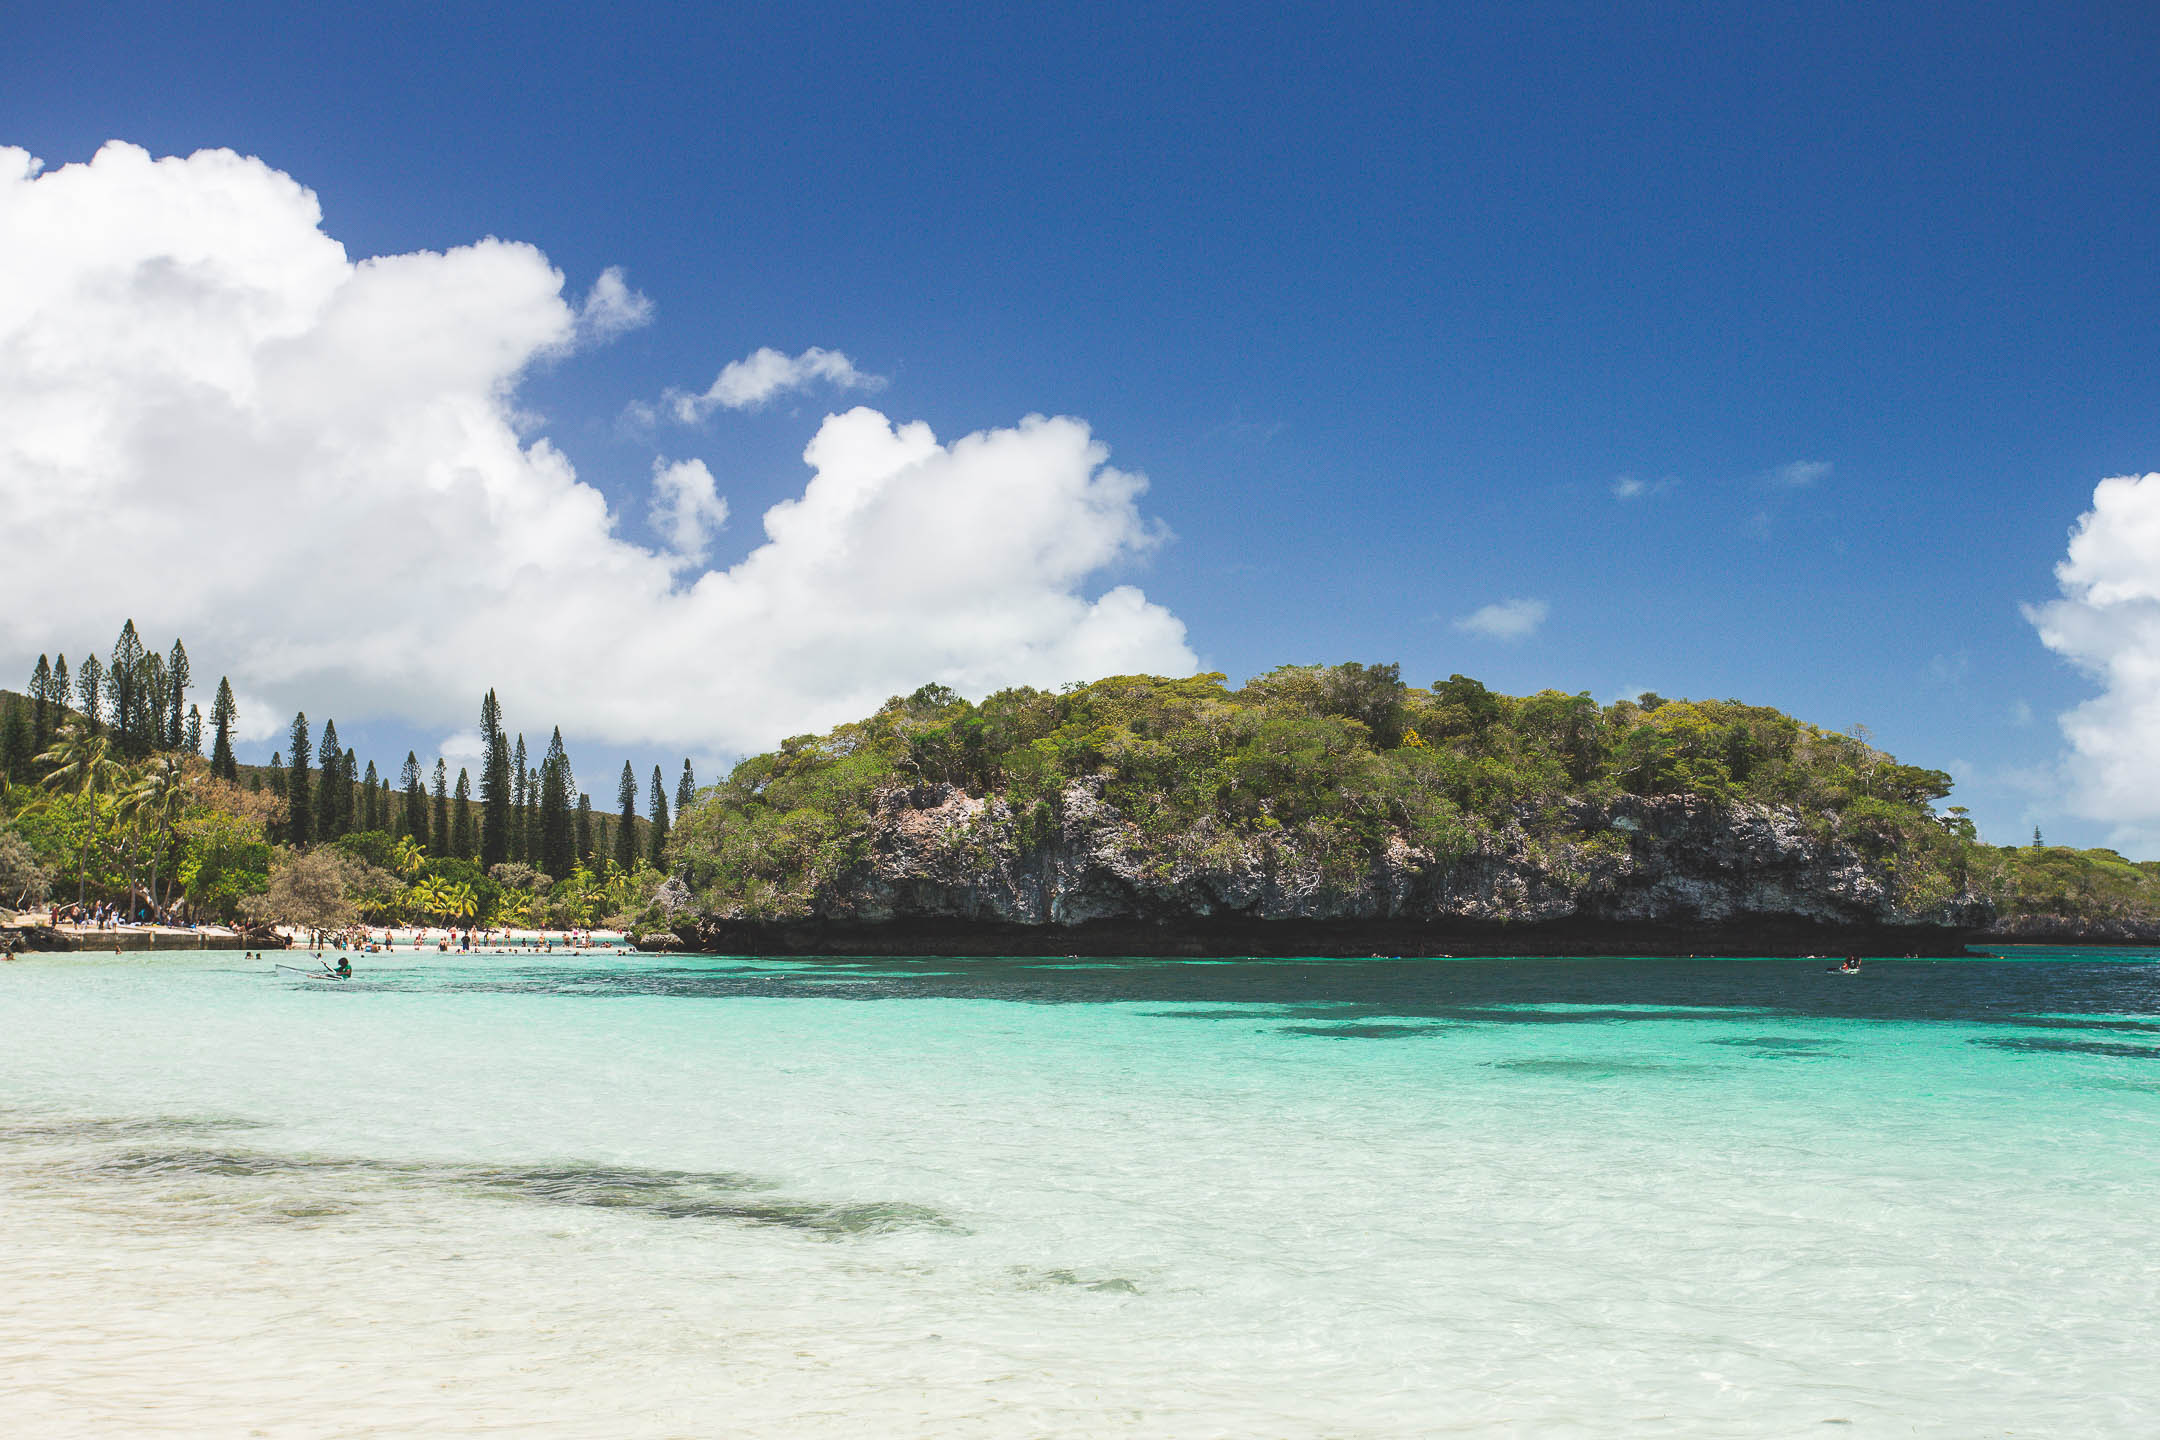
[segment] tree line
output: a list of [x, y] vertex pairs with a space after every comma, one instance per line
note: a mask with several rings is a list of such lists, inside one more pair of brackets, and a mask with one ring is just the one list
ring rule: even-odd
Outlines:
[[[615, 814], [595, 814], [589, 793], [579, 788], [558, 726], [535, 763], [523, 734], [511, 734], [492, 688], [481, 700], [479, 777], [436, 757], [431, 774], [409, 750], [394, 780], [341, 742], [334, 719], [314, 730], [305, 710], [296, 714], [267, 766], [242, 766], [233, 751], [238, 709], [228, 678], [220, 677], [207, 722], [189, 696], [193, 679], [185, 645], [177, 638], [165, 653], [148, 648], [129, 619], [107, 659], [91, 653], [70, 669], [67, 655], [40, 655], [20, 699], [0, 695], [0, 831], [77, 874], [79, 895], [88, 895], [93, 855], [101, 856], [98, 888], [163, 906], [175, 886], [227, 917], [248, 894], [267, 890], [270, 852], [299, 855], [326, 843], [373, 862], [395, 854], [414, 876], [416, 854], [457, 884], [469, 880], [490, 898], [505, 888], [552, 887], [576, 875], [581, 892], [666, 868], [671, 821], [694, 802], [698, 782], [687, 757], [671, 794], [661, 767], [653, 767], [642, 817], [634, 767], [624, 762]], [[233, 867], [187, 851], [191, 834], [214, 833], [222, 843], [251, 832], [264, 852]], [[148, 833], [135, 820], [147, 805], [162, 817]], [[155, 775], [154, 795], [130, 800]]]

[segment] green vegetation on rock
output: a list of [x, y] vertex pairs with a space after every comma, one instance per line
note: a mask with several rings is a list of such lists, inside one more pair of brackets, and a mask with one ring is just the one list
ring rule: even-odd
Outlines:
[[1628, 822], [1611, 819], [1631, 798], [1790, 814], [1813, 840], [1857, 856], [1882, 879], [1900, 910], [1927, 911], [1967, 892], [1971, 826], [1932, 808], [1952, 787], [1944, 772], [1900, 764], [1856, 735], [1826, 731], [1765, 707], [1654, 696], [1602, 706], [1586, 694], [1501, 695], [1459, 674], [1422, 689], [1404, 685], [1394, 664], [1281, 667], [1232, 690], [1218, 673], [1179, 679], [1124, 675], [1058, 691], [1006, 689], [974, 705], [938, 685], [890, 701], [873, 716], [748, 759], [676, 821], [675, 864], [703, 913], [764, 921], [811, 915], [870, 860], [876, 814], [898, 792], [959, 793], [983, 803], [976, 822], [942, 831], [947, 847], [976, 848], [978, 865], [1050, 841], [1077, 795], [1111, 807], [1143, 873], [1305, 866], [1345, 893], [1369, 881], [1379, 866], [1432, 875], [1500, 851], [1529, 856], [1559, 878], [1588, 874], [1628, 847]]

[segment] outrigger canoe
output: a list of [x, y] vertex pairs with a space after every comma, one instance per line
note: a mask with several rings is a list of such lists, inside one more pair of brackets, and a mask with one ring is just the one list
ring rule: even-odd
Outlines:
[[307, 979], [336, 981], [350, 978], [326, 967], [315, 969], [293, 966], [277, 962], [276, 970]]

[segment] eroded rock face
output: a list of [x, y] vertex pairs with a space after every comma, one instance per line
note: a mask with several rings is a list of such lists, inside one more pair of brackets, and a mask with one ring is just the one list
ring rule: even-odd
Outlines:
[[2160, 943], [2160, 920], [2138, 915], [2099, 917], [2041, 913], [1997, 918], [1980, 938], [1986, 941], [2016, 944], [2083, 944], [2148, 946]]
[[882, 948], [880, 932], [900, 948], [981, 927], [1011, 945], [1038, 934], [1049, 952], [1092, 932], [1114, 947], [1159, 932], [1179, 948], [1248, 953], [1256, 937], [1277, 933], [1309, 945], [1340, 933], [1341, 954], [1460, 937], [1610, 934], [1644, 940], [1644, 948], [1691, 948], [1689, 936], [1715, 935], [1746, 949], [1750, 934], [1786, 937], [1759, 951], [1802, 950], [1861, 934], [1938, 951], [1993, 918], [1987, 902], [1971, 894], [1916, 909], [1899, 901], [1887, 870], [1838, 841], [1817, 839], [1794, 812], [1757, 806], [1724, 807], [1687, 797], [1570, 803], [1559, 838], [1535, 838], [1517, 822], [1466, 856], [1437, 857], [1396, 837], [1377, 860], [1331, 858], [1279, 831], [1264, 837], [1187, 835], [1168, 845], [1154, 842], [1084, 781], [1068, 787], [1054, 816], [1033, 831], [1000, 799], [983, 800], [946, 784], [893, 789], [875, 807], [866, 859], [810, 899], [809, 914], [779, 922], [726, 913], [702, 916], [685, 934], [694, 943], [741, 942], [745, 948]]

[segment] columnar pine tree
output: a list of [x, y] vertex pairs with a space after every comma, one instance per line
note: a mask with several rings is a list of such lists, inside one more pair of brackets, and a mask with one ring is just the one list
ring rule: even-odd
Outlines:
[[416, 845], [426, 846], [428, 839], [426, 802], [421, 769], [414, 753], [409, 751], [401, 769], [400, 784], [404, 799], [402, 825], [403, 833], [412, 839]]
[[649, 860], [655, 868], [665, 869], [666, 864], [666, 848], [669, 826], [668, 802], [664, 779], [660, 767], [656, 765], [652, 773], [649, 797]]
[[524, 738], [521, 732], [516, 738], [511, 761], [512, 805], [508, 858], [530, 864], [532, 859], [532, 848], [529, 836], [529, 808], [533, 800], [528, 781], [528, 757]]
[[80, 710], [93, 734], [104, 727], [104, 671], [98, 656], [93, 652], [82, 663], [77, 673], [76, 684]]
[[281, 752], [274, 751], [267, 765], [269, 789], [272, 794], [282, 799], [286, 794], [286, 776]]
[[138, 662], [133, 717], [129, 726], [132, 748], [145, 754], [162, 746], [165, 738], [168, 697], [168, 683], [163, 660], [156, 652], [149, 652]]
[[385, 829], [379, 786], [379, 776], [375, 762], [371, 759], [366, 766], [362, 784], [362, 829], [372, 832]]
[[539, 814], [541, 859], [539, 869], [558, 879], [568, 875], [575, 863], [572, 805], [572, 782], [569, 763], [558, 727], [554, 731], [540, 770], [540, 795]]
[[684, 761], [682, 773], [678, 781], [675, 797], [674, 819], [679, 822], [693, 804], [696, 792], [696, 783], [690, 760], [686, 757]]
[[198, 706], [190, 702], [182, 725], [181, 747], [187, 754], [200, 757], [202, 753], [203, 723]]
[[618, 868], [626, 872], [636, 869], [637, 849], [635, 833], [637, 782], [631, 762], [625, 760], [618, 788], [619, 817], [614, 830], [613, 859]]
[[471, 783], [468, 770], [461, 766], [453, 792], [452, 809], [452, 854], [459, 859], [472, 859], [476, 850], [476, 842]]
[[53, 673], [46, 656], [41, 654], [34, 669], [29, 692], [32, 703], [32, 737], [36, 755], [49, 748], [56, 719], [56, 710], [64, 707], [66, 702], [64, 693], [56, 697], [53, 690]]
[[[187, 654], [181, 641], [175, 638], [166, 662], [166, 675], [169, 687], [169, 720], [166, 744], [170, 748], [178, 749], [187, 748], [185, 715], [186, 693], [191, 685], [191, 674]], [[192, 747], [193, 753], [199, 753], [199, 746]]]
[[452, 854], [451, 826], [446, 762], [439, 756], [433, 774], [430, 838], [429, 849], [438, 856], [448, 856]]
[[359, 775], [356, 755], [353, 749], [347, 748], [342, 754], [340, 768], [340, 817], [341, 833], [349, 833], [359, 828], [359, 803], [356, 791]]
[[590, 867], [595, 863], [593, 815], [589, 793], [579, 792], [574, 827], [575, 849], [580, 861]]
[[125, 622], [113, 649], [110, 666], [106, 673], [105, 686], [109, 703], [109, 722], [121, 747], [133, 753], [141, 739], [139, 707], [143, 699], [140, 690], [144, 649], [133, 623], [130, 619]]
[[236, 703], [228, 679], [221, 677], [212, 712], [213, 746], [210, 761], [211, 773], [229, 781], [237, 780], [237, 766], [231, 743], [233, 726], [237, 717]]
[[40, 752], [31, 750], [30, 702], [0, 697], [0, 708], [5, 710], [4, 718], [0, 718], [0, 777], [13, 785], [29, 782], [32, 757]]
[[285, 780], [288, 809], [287, 838], [291, 844], [304, 845], [313, 837], [313, 798], [309, 773], [310, 729], [303, 710], [296, 714], [289, 731], [289, 758]]
[[510, 773], [511, 755], [495, 693], [491, 688], [484, 698], [481, 710], [481, 737], [485, 756], [479, 786], [481, 806], [480, 831], [480, 859], [484, 868], [490, 868], [510, 858], [510, 819], [513, 790]]
[[526, 784], [528, 803], [523, 834], [525, 847], [524, 861], [538, 869], [542, 851], [540, 813], [541, 777], [539, 769], [535, 768], [527, 772]]
[[317, 784], [314, 827], [315, 838], [326, 841], [338, 838], [344, 831], [339, 800], [343, 788], [343, 748], [337, 736], [334, 719], [329, 719], [323, 726], [318, 754], [319, 774]]
[[67, 710], [73, 705], [69, 669], [64, 652], [56, 655], [52, 673], [52, 679], [49, 697], [56, 709], [51, 718], [52, 724], [56, 731], [67, 719]]

